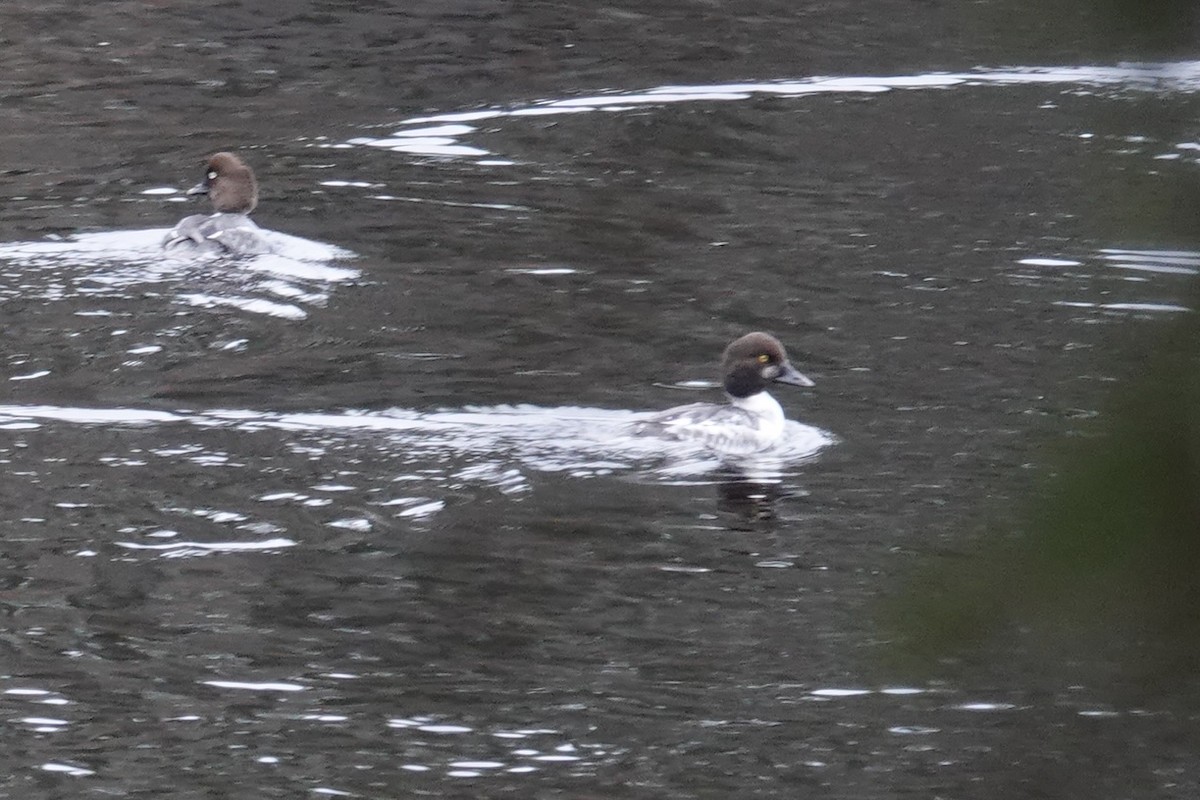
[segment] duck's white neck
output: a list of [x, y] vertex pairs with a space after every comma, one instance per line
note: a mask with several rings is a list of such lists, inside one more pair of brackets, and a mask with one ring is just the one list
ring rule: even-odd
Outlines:
[[782, 434], [785, 420], [784, 413], [779, 403], [765, 390], [746, 397], [739, 398], [729, 397], [732, 405], [749, 413], [757, 420], [757, 426], [761, 434], [773, 439]]
[[782, 414], [782, 409], [778, 402], [766, 391], [761, 391], [746, 397], [729, 397], [731, 404], [752, 413], [775, 413]]

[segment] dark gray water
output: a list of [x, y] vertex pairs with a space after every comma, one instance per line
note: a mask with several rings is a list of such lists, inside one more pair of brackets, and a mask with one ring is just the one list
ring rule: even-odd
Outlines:
[[[871, 608], [922, 556], [960, 550], [981, 514], [1020, 502], [1043, 446], [1094, 412], [1114, 374], [1122, 332], [1179, 313], [1200, 263], [1194, 209], [1200, 67], [1181, 46], [1080, 8], [1069, 26], [996, 0], [961, 9], [909, 3], [837, 4], [542, 5], [289, 3], [268, 11], [256, 4], [10, 3], [1, 25], [0, 306], [5, 343], [0, 402], [3, 753], [2, 797], [1085, 797], [1195, 797], [1200, 777], [1184, 712], [1116, 705], [1100, 687], [1035, 676], [902, 680], [877, 667], [886, 645]], [[623, 434], [636, 413], [712, 396], [713, 361], [735, 334], [770, 329], [817, 388], [776, 394], [796, 422], [759, 483], [694, 451], [664, 450]], [[259, 225], [292, 236], [284, 253], [247, 262], [167, 260], [155, 248], [210, 151], [237, 149], [260, 176]]]

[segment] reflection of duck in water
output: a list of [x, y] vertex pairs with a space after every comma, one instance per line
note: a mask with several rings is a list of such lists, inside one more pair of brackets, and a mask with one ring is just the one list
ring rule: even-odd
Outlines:
[[810, 388], [814, 383], [790, 365], [781, 342], [767, 333], [754, 332], [737, 339], [726, 348], [722, 361], [723, 384], [729, 400], [729, 404], [697, 403], [666, 410], [638, 424], [637, 433], [696, 442], [721, 455], [742, 456], [764, 451], [782, 441], [786, 419], [781, 406], [765, 389], [772, 381]]
[[207, 194], [216, 212], [210, 215], [199, 214], [186, 217], [171, 230], [164, 241], [164, 247], [170, 249], [180, 246], [189, 247], [198, 252], [242, 256], [270, 253], [273, 249], [258, 227], [248, 216], [257, 205], [258, 195], [257, 183], [253, 171], [236, 155], [226, 152], [213, 154], [207, 161], [204, 181], [187, 191], [188, 195]]
[[757, 480], [738, 471], [723, 471], [719, 473], [721, 479], [717, 486], [717, 510], [733, 515], [746, 523], [755, 523], [773, 520], [776, 516], [775, 504], [781, 499], [792, 495], [793, 491], [787, 488], [781, 480], [767, 481]]

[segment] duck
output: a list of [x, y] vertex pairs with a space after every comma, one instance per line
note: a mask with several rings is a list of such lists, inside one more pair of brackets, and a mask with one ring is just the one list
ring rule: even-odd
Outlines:
[[786, 418], [781, 406], [767, 390], [769, 384], [778, 383], [801, 387], [813, 387], [815, 382], [791, 366], [782, 342], [770, 334], [756, 330], [738, 338], [725, 347], [721, 362], [722, 383], [729, 402], [723, 404], [703, 402], [680, 406], [656, 413], [638, 423], [635, 433], [642, 436], [654, 436], [697, 443], [719, 455], [737, 456], [753, 454], [770, 448], [782, 442]]
[[238, 156], [230, 152], [219, 152], [208, 157], [205, 166], [204, 179], [186, 192], [188, 196], [207, 195], [214, 210], [212, 215], [198, 214], [185, 217], [166, 236], [163, 243], [164, 248], [189, 247], [200, 252], [238, 256], [260, 255], [272, 252], [273, 248], [260, 228], [248, 217], [258, 203], [258, 186], [253, 170]]

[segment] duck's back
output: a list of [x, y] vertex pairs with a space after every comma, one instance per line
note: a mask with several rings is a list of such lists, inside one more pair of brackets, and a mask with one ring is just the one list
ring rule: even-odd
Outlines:
[[640, 422], [634, 432], [638, 435], [657, 436], [679, 440], [692, 441], [721, 454], [740, 455], [752, 453], [769, 447], [780, 434], [769, 426], [765, 426], [760, 414], [735, 406], [701, 402], [669, 409]]
[[238, 213], [217, 213], [209, 215], [192, 215], [184, 218], [167, 235], [164, 241], [165, 248], [188, 247], [206, 253], [220, 254], [225, 253], [238, 256], [260, 255], [272, 252], [273, 248], [263, 235], [262, 231], [247, 215]]

